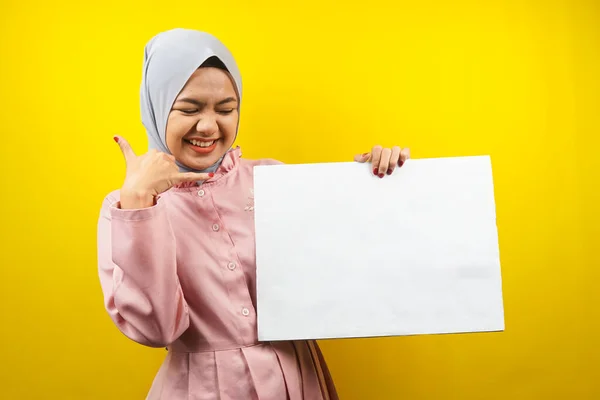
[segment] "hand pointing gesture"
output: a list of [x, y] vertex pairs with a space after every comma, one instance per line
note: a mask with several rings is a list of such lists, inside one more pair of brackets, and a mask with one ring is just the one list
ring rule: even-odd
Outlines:
[[151, 207], [155, 204], [155, 198], [177, 184], [201, 180], [206, 180], [214, 174], [186, 172], [180, 172], [173, 156], [153, 149], [140, 156], [136, 155], [127, 141], [121, 137], [115, 137], [125, 159], [126, 165], [126, 176], [121, 190], [120, 203], [122, 209], [135, 209]]

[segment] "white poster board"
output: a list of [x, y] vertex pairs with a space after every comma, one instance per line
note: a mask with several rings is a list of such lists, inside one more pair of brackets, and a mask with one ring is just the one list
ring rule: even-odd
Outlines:
[[504, 331], [504, 316], [492, 170], [490, 156], [474, 156], [430, 159], [410, 159], [390, 176], [380, 179], [370, 172], [371, 164], [338, 163], [265, 166], [254, 167], [257, 273], [257, 304], [259, 341], [390, 336], [493, 331]]

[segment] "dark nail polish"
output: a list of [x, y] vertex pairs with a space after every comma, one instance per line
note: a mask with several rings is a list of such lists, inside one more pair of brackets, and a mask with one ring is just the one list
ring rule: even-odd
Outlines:
[[382, 173], [378, 175], [380, 177], [378, 178], [383, 178], [385, 175]]
[[387, 175], [391, 175], [393, 171], [390, 169], [387, 170]]
[[114, 141], [118, 143], [119, 141], [118, 137], [114, 136], [116, 137], [113, 137]]
[[376, 167], [373, 171], [374, 176], [375, 175], [378, 175], [378, 170]]
[[399, 166], [402, 167], [404, 163], [404, 161], [400, 160], [399, 162]]

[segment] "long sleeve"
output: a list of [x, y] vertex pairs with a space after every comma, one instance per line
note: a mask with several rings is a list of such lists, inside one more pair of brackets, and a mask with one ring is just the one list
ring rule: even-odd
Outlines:
[[150, 347], [165, 347], [177, 339], [189, 326], [188, 307], [184, 298], [177, 274], [176, 246], [173, 232], [164, 204], [160, 201], [153, 207], [137, 210], [123, 210], [118, 207], [118, 199], [110, 195], [104, 199], [98, 224], [98, 257], [100, 282], [104, 296], [105, 307], [113, 321], [122, 333], [134, 341]]

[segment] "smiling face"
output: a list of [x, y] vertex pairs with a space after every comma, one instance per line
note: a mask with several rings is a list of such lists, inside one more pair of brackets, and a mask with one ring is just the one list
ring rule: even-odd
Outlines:
[[235, 139], [239, 117], [238, 98], [231, 78], [226, 72], [218, 68], [210, 67], [201, 67], [195, 71], [177, 97], [169, 114], [166, 130], [166, 144], [172, 155], [182, 164], [192, 169], [201, 170], [208, 168], [219, 160], [231, 147]]

